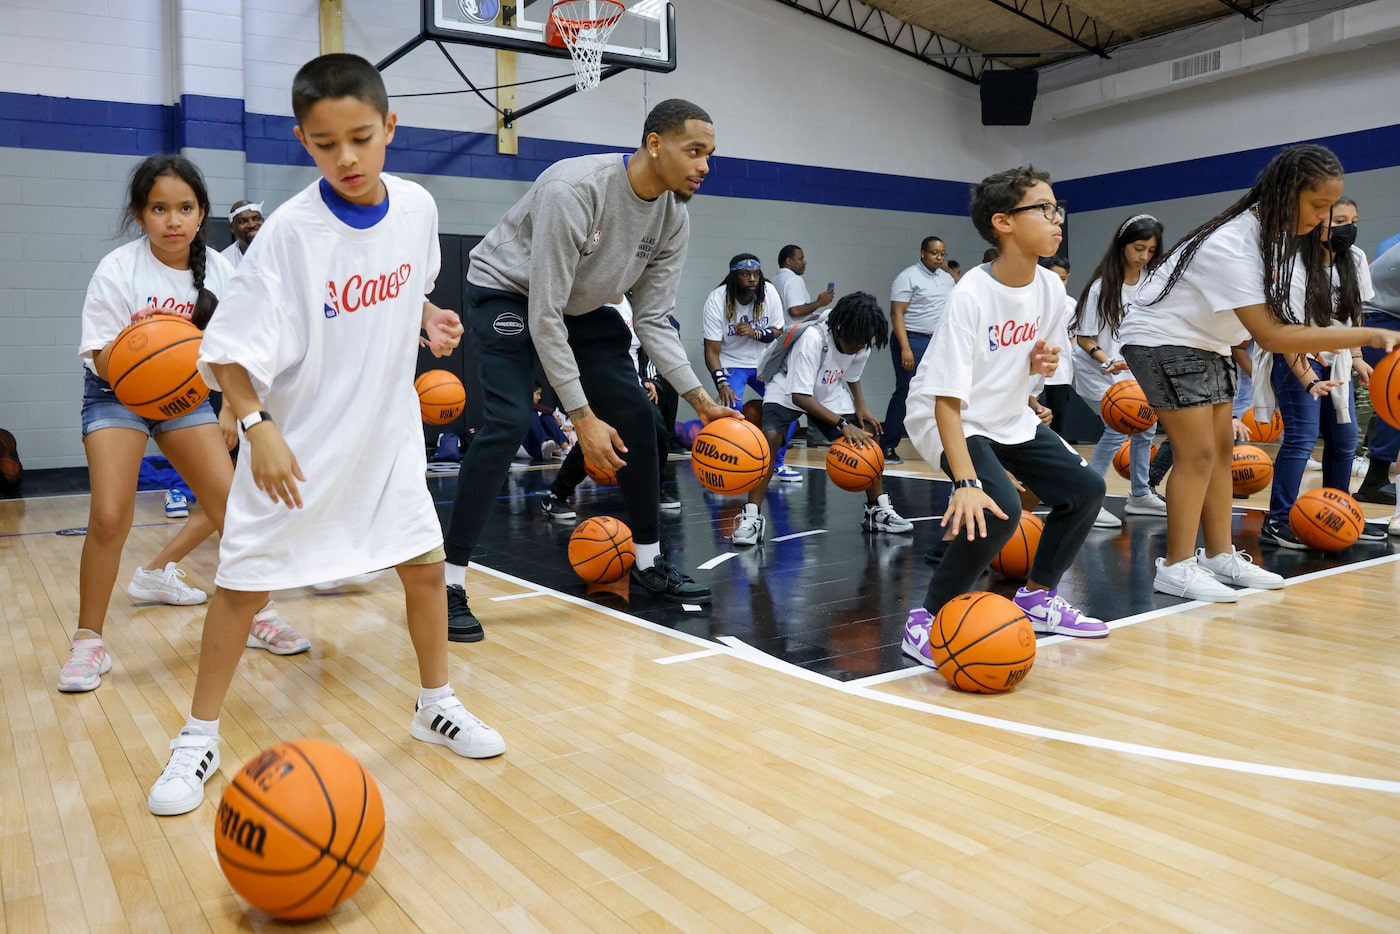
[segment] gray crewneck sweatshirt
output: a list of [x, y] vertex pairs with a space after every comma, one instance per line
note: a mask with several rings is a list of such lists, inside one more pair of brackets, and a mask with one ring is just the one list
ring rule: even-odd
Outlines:
[[545, 170], [527, 193], [472, 251], [468, 281], [475, 285], [528, 296], [529, 330], [547, 377], [566, 412], [587, 404], [579, 380], [578, 366], [568, 342], [563, 316], [586, 314], [632, 290], [635, 333], [662, 377], [681, 394], [700, 387], [677, 334], [666, 318], [674, 311], [677, 288], [688, 244], [689, 224], [687, 208], [669, 191], [652, 201], [641, 199], [631, 188], [621, 154], [605, 154], [564, 159]]

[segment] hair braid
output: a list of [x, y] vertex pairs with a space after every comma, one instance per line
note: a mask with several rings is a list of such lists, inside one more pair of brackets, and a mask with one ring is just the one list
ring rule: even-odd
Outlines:
[[201, 225], [192, 241], [189, 259], [189, 264], [197, 296], [191, 319], [194, 324], [202, 330], [206, 327], [218, 305], [218, 297], [204, 286], [207, 263], [207, 252], [203, 227]]

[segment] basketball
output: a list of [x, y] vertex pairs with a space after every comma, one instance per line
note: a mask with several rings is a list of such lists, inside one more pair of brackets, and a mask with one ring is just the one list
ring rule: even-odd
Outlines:
[[[1112, 463], [1117, 473], [1124, 479], [1131, 479], [1130, 450], [1131, 441], [1124, 441], [1115, 454]], [[1153, 444], [1150, 451], [1149, 464], [1154, 460], [1159, 450], [1157, 445]]]
[[598, 486], [617, 486], [617, 473], [611, 469], [595, 465], [585, 458], [584, 462], [585, 472]]
[[1267, 454], [1259, 448], [1249, 445], [1238, 445], [1233, 448], [1232, 461], [1232, 482], [1234, 495], [1247, 496], [1262, 490], [1271, 484], [1273, 476], [1273, 463]]
[[1010, 539], [991, 563], [991, 570], [1010, 578], [1024, 578], [1028, 575], [1045, 526], [1041, 518], [1028, 511], [1023, 511], [1017, 528]]
[[232, 888], [255, 907], [283, 920], [308, 919], [324, 915], [354, 895], [376, 865], [384, 841], [385, 821], [382, 799], [374, 780], [355, 758], [337, 746], [317, 740], [301, 739], [268, 748], [246, 763], [223, 792], [215, 823], [215, 844], [219, 863]]
[[725, 494], [741, 494], [755, 488], [772, 470], [772, 455], [762, 431], [745, 419], [724, 417], [715, 419], [697, 434], [692, 445], [692, 467], [701, 484], [713, 492]]
[[929, 656], [951, 686], [964, 691], [979, 693], [1001, 693], [1012, 689], [1026, 676], [1035, 661], [1036, 641], [1030, 622], [1021, 610], [1009, 599], [988, 592], [971, 592], [954, 597], [940, 609], [929, 631]]
[[1147, 402], [1139, 384], [1136, 380], [1124, 380], [1111, 385], [1101, 400], [1101, 412], [1104, 422], [1112, 428], [1125, 434], [1136, 434], [1146, 430], [1156, 423], [1157, 418], [1155, 412]]
[[859, 448], [842, 438], [830, 444], [826, 457], [826, 469], [829, 479], [842, 490], [860, 492], [868, 490], [882, 475], [885, 463], [884, 455], [877, 443], [872, 443]]
[[1240, 420], [1249, 429], [1251, 438], [1254, 442], [1265, 443], [1277, 440], [1283, 432], [1283, 420], [1280, 412], [1276, 410], [1270, 422], [1266, 423], [1256, 421], [1254, 417], [1255, 410], [1252, 406], [1244, 412]]
[[743, 403], [742, 410], [743, 417], [748, 421], [761, 429], [762, 427], [762, 406], [763, 404], [761, 399], [751, 399]]
[[460, 379], [449, 371], [437, 369], [427, 371], [415, 378], [414, 385], [419, 397], [421, 417], [425, 423], [433, 425], [445, 425], [456, 419], [464, 410], [466, 398], [465, 389]]
[[1364, 527], [1365, 517], [1356, 500], [1348, 493], [1328, 488], [1318, 488], [1300, 495], [1289, 513], [1289, 524], [1298, 539], [1311, 548], [1327, 552], [1336, 551], [1349, 547], [1357, 541]]
[[186, 318], [164, 314], [154, 314], [134, 322], [119, 333], [108, 354], [107, 378], [117, 398], [128, 408], [146, 418], [165, 420], [187, 414], [207, 398], [209, 390], [196, 368], [202, 335], [198, 328]]
[[1380, 360], [1373, 369], [1368, 385], [1371, 404], [1376, 415], [1393, 427], [1400, 428], [1400, 350], [1395, 350]]
[[607, 516], [595, 516], [582, 521], [572, 533], [568, 546], [569, 561], [575, 572], [588, 583], [611, 583], [619, 580], [629, 572], [635, 562], [635, 555], [632, 534], [628, 526], [615, 518]]

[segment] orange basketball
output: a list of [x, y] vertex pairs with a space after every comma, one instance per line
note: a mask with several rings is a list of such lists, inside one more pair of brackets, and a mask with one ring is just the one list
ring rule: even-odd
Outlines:
[[384, 841], [385, 823], [383, 803], [374, 780], [355, 758], [341, 748], [322, 741], [301, 739], [268, 748], [246, 763], [223, 792], [215, 823], [216, 851], [221, 868], [233, 889], [257, 908], [281, 919], [308, 919], [327, 913], [355, 894], [376, 864]]
[[711, 491], [724, 494], [741, 494], [755, 488], [772, 470], [772, 453], [761, 429], [744, 419], [725, 417], [713, 420], [697, 434], [692, 445], [692, 467], [701, 484]]
[[187, 414], [205, 400], [210, 391], [196, 368], [202, 335], [198, 328], [187, 319], [173, 315], [155, 314], [131, 323], [118, 334], [108, 355], [107, 377], [118, 400], [142, 417], [163, 420]]
[[1400, 348], [1381, 359], [1373, 369], [1369, 382], [1369, 394], [1372, 407], [1376, 415], [1393, 427], [1400, 428]]
[[1028, 511], [1023, 511], [1017, 528], [1010, 539], [991, 563], [991, 570], [1010, 578], [1025, 578], [1029, 573], [1045, 525], [1041, 518]]
[[1277, 440], [1283, 432], [1284, 425], [1281, 413], [1276, 410], [1273, 414], [1272, 420], [1267, 423], [1257, 421], [1254, 416], [1255, 411], [1253, 406], [1244, 412], [1239, 420], [1249, 429], [1251, 438], [1254, 442], [1265, 443]]
[[465, 406], [466, 394], [461, 380], [454, 374], [446, 370], [436, 369], [424, 372], [415, 379], [414, 385], [419, 397], [421, 417], [425, 423], [433, 425], [445, 425], [455, 420], [462, 412]]
[[929, 656], [949, 683], [960, 690], [981, 693], [998, 693], [1010, 690], [1022, 680], [1032, 667], [1036, 652], [1035, 634], [1025, 614], [1009, 599], [988, 592], [971, 592], [954, 597], [940, 609], [929, 631]]
[[742, 413], [745, 419], [761, 429], [762, 427], [762, 400], [758, 399], [751, 399], [743, 403], [742, 409]]
[[636, 560], [632, 535], [628, 526], [615, 518], [607, 516], [595, 516], [582, 521], [573, 532], [568, 545], [568, 555], [571, 566], [582, 579], [590, 583], [611, 583], [619, 580], [629, 572]]
[[1147, 402], [1139, 384], [1136, 380], [1125, 380], [1111, 384], [1101, 400], [1101, 412], [1104, 422], [1114, 429], [1125, 434], [1137, 434], [1154, 425], [1157, 420], [1155, 412]]
[[1328, 488], [1320, 488], [1301, 494], [1297, 499], [1289, 514], [1290, 527], [1299, 540], [1309, 547], [1323, 551], [1336, 551], [1349, 547], [1357, 541], [1364, 527], [1365, 516], [1356, 500], [1348, 493]]
[[1232, 482], [1234, 494], [1242, 496], [1259, 492], [1271, 484], [1273, 476], [1273, 462], [1265, 452], [1258, 448], [1250, 445], [1238, 445], [1233, 448], [1232, 461]]
[[829, 446], [826, 457], [826, 470], [830, 481], [843, 490], [861, 492], [868, 490], [882, 475], [885, 463], [884, 455], [877, 443], [873, 443], [860, 447], [853, 445], [844, 438], [840, 438]]
[[[1131, 441], [1124, 441], [1114, 456], [1112, 463], [1116, 471], [1123, 479], [1131, 479], [1130, 448]], [[1159, 449], [1157, 445], [1153, 444], [1150, 451], [1149, 464], [1155, 458]]]
[[616, 486], [618, 482], [616, 472], [611, 469], [595, 465], [585, 458], [584, 465], [586, 473], [598, 486]]

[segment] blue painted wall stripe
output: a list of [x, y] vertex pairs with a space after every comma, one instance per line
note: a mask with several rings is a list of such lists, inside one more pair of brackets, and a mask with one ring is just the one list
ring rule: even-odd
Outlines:
[[[132, 155], [191, 148], [244, 151], [252, 164], [311, 165], [310, 159], [293, 137], [291, 117], [245, 113], [242, 100], [186, 94], [176, 105], [148, 105], [0, 92], [0, 147]], [[717, 156], [703, 190], [706, 195], [961, 216], [967, 212], [970, 183]], [[1057, 195], [1081, 212], [1247, 188], [1278, 147], [1268, 147], [1056, 182]], [[387, 165], [400, 173], [531, 181], [552, 162], [575, 155], [623, 150], [613, 147], [522, 137], [518, 157], [497, 154], [495, 135], [400, 126]], [[1352, 172], [1400, 165], [1400, 124], [1313, 140], [1333, 149]]]

